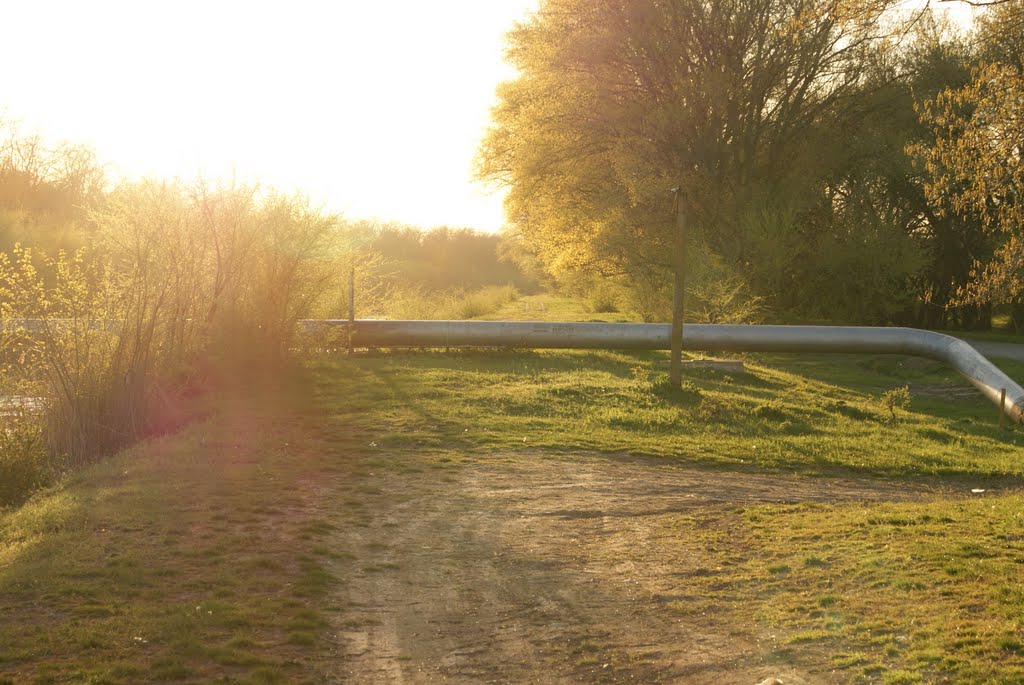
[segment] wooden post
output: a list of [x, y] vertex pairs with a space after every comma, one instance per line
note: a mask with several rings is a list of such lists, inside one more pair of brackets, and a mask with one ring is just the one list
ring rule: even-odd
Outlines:
[[354, 265], [350, 267], [349, 280], [348, 324], [348, 353], [351, 357], [353, 346], [352, 342], [354, 335], [354, 309], [355, 305], [354, 300], [354, 274], [355, 270]]
[[681, 361], [683, 334], [685, 298], [686, 227], [686, 221], [685, 202], [682, 196], [682, 187], [677, 187], [673, 189], [675, 196], [676, 228], [674, 238], [673, 260], [674, 272], [673, 315], [671, 333], [670, 382], [673, 387], [681, 387], [682, 366]]
[[1000, 397], [999, 412], [999, 429], [1001, 434], [1004, 430], [1005, 424], [1005, 405], [1006, 389], [1001, 387]]

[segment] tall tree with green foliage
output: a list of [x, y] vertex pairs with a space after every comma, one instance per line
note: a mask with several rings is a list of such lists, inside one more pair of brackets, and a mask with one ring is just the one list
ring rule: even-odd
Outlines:
[[[506, 213], [524, 243], [553, 272], [588, 269], [608, 274], [625, 274], [638, 282], [667, 272], [673, 222], [670, 187], [682, 186], [698, 241], [735, 271], [746, 274], [767, 261], [760, 252], [764, 244], [781, 245], [779, 235], [760, 240], [750, 223], [778, 227], [793, 246], [807, 245], [807, 234], [833, 219], [821, 182], [831, 172], [828, 152], [835, 149], [837, 117], [862, 90], [865, 60], [884, 41], [883, 19], [889, 0], [850, 3], [828, 0], [546, 0], [534, 16], [510, 33], [508, 56], [521, 74], [501, 87], [493, 127], [481, 146], [479, 170], [483, 178], [508, 187]], [[901, 254], [887, 239], [879, 242], [889, 254]], [[775, 269], [779, 275], [790, 266], [785, 255]], [[783, 287], [784, 275], [765, 287]], [[844, 238], [837, 249], [858, 243]]]
[[976, 261], [970, 282], [960, 290], [960, 301], [971, 303], [1013, 303], [1019, 306], [1024, 299], [1024, 124], [1024, 42], [1020, 38], [1024, 20], [1024, 1], [1012, 0], [991, 7], [979, 21], [977, 38], [981, 59], [967, 84], [942, 91], [936, 97], [924, 100], [920, 107], [921, 120], [934, 132], [934, 145], [915, 148], [928, 176], [927, 190], [934, 203], [949, 198], [953, 214], [978, 216], [985, 231], [999, 243], [992, 259]]

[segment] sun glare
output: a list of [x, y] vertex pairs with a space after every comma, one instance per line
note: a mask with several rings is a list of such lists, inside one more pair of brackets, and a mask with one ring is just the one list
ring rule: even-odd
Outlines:
[[308, 194], [314, 202], [352, 218], [375, 217], [426, 226], [444, 224], [496, 230], [503, 224], [500, 196], [472, 182], [471, 161], [494, 99], [495, 85], [512, 73], [502, 59], [504, 33], [536, 6], [536, 0], [450, 0], [446, 2], [214, 2], [189, 0], [172, 3], [101, 0], [93, 3], [43, 1], [6, 6], [5, 21], [10, 28], [0, 46], [0, 57], [8, 66], [0, 111], [27, 132], [91, 145], [116, 176], [235, 178]]

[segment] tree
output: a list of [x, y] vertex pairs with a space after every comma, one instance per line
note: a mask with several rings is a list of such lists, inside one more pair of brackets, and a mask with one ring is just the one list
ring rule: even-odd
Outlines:
[[52, 249], [61, 248], [71, 251], [83, 245], [87, 228], [88, 209], [101, 198], [105, 182], [103, 169], [89, 148], [67, 144], [48, 146], [38, 136], [22, 134], [14, 124], [0, 120], [0, 250], [10, 250], [15, 243], [21, 242]]
[[1024, 2], [1017, 0], [992, 7], [980, 22], [978, 33], [982, 59], [973, 71], [971, 81], [962, 87], [947, 89], [920, 105], [920, 120], [932, 129], [935, 143], [930, 146], [919, 146], [916, 151], [929, 179], [926, 186], [930, 198], [937, 203], [949, 197], [952, 214], [979, 216], [984, 230], [999, 242], [992, 259], [976, 261], [970, 280], [960, 291], [960, 301], [979, 304], [992, 303], [1020, 303], [1024, 297], [1024, 132], [1024, 45], [1018, 31], [1024, 23]]
[[479, 172], [483, 178], [510, 187], [505, 206], [510, 220], [529, 247], [554, 272], [583, 268], [641, 278], [667, 269], [672, 221], [670, 187], [682, 186], [700, 240], [738, 269], [756, 258], [741, 219], [753, 207], [771, 205], [795, 216], [809, 210], [806, 190], [820, 180], [819, 148], [835, 133], [822, 125], [858, 89], [864, 58], [883, 35], [878, 25], [889, 0], [852, 3], [824, 0], [547, 0], [533, 17], [510, 33], [508, 56], [521, 75], [500, 88], [493, 127], [481, 146]]

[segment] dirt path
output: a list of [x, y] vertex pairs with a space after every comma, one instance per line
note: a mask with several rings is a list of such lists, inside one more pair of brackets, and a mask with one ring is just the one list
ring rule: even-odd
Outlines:
[[355, 683], [465, 683], [588, 682], [757, 683], [772, 675], [789, 685], [835, 681], [812, 665], [789, 664], [778, 652], [775, 636], [758, 633], [756, 627], [716, 618], [714, 609], [681, 613], [669, 607], [704, 606], [703, 598], [687, 593], [687, 579], [729, 559], [731, 554], [678, 540], [662, 545], [679, 516], [702, 516], [751, 503], [808, 501], [895, 500], [924, 497], [926, 491], [893, 484], [746, 474], [675, 467], [661, 462], [593, 455], [573, 458], [516, 454], [434, 473], [369, 472], [360, 487], [367, 514], [352, 526], [342, 522], [331, 543], [354, 554], [353, 569], [340, 601], [346, 608], [336, 627], [338, 656], [328, 680]]

